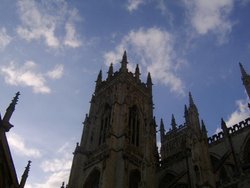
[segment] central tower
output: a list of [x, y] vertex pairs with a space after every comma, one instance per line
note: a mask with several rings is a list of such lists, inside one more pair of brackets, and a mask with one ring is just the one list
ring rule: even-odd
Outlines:
[[87, 188], [91, 188], [95, 187], [102, 188], [140, 188], [138, 187], [150, 188], [156, 184], [156, 170], [158, 159], [158, 155], [156, 143], [156, 124], [153, 117], [152, 84], [150, 73], [148, 75], [146, 83], [141, 82], [140, 75], [140, 71], [137, 65], [134, 73], [128, 71], [127, 66], [128, 62], [126, 52], [124, 52], [119, 71], [113, 73], [113, 67], [111, 63], [108, 72], [107, 80], [102, 80], [102, 70], [97, 77], [95, 91], [92, 97], [89, 113], [86, 117], [84, 123], [84, 127], [80, 144], [77, 144], [74, 154], [74, 157], [69, 180], [68, 188], [76, 188], [80, 187]]

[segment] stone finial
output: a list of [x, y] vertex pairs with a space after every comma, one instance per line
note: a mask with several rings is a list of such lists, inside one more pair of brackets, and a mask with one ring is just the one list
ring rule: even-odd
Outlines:
[[7, 132], [14, 126], [9, 122], [12, 115], [15, 109], [15, 107], [17, 103], [19, 98], [20, 92], [17, 92], [15, 96], [10, 104], [6, 110], [6, 112], [4, 116], [2, 121], [3, 123], [4, 130]]
[[242, 76], [242, 78], [246, 76], [247, 76], [247, 74], [242, 64], [239, 62], [240, 69]]
[[176, 130], [177, 128], [177, 126], [175, 118], [173, 114], [172, 113], [171, 125], [173, 130]]
[[120, 71], [127, 71], [128, 70], [127, 67], [128, 62], [127, 59], [127, 54], [125, 50], [122, 58]]
[[28, 178], [28, 174], [30, 170], [30, 166], [31, 162], [29, 159], [27, 166], [26, 165], [25, 170], [22, 176], [21, 182], [20, 183], [19, 188], [24, 188], [27, 178]]
[[113, 75], [113, 63], [111, 63], [108, 71], [108, 79], [110, 79]]
[[151, 75], [149, 71], [147, 78], [147, 86], [150, 87], [153, 85], [152, 82]]
[[140, 72], [138, 64], [136, 66], [135, 73], [135, 77], [138, 82], [140, 79]]
[[62, 186], [59, 188], [65, 188], [65, 185], [64, 187], [65, 183], [66, 182], [62, 182]]
[[221, 128], [223, 131], [225, 136], [228, 136], [229, 134], [227, 126], [223, 118], [221, 118]]

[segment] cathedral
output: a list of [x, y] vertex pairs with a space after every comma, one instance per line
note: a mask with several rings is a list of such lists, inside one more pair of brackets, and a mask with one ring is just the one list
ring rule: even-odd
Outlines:
[[[157, 125], [153, 112], [152, 82], [150, 72], [145, 83], [141, 81], [139, 66], [137, 65], [134, 73], [128, 71], [127, 64], [128, 64], [126, 52], [124, 52], [119, 70], [114, 72], [112, 64], [110, 65], [107, 78], [103, 80], [101, 70], [97, 77], [95, 90], [92, 96], [89, 112], [83, 121], [84, 126], [80, 143], [77, 143], [75, 150], [67, 188], [250, 188], [250, 117], [241, 120], [238, 124], [228, 127], [223, 119], [221, 119], [221, 132], [208, 137], [205, 123], [199, 118], [198, 109], [190, 92], [189, 95], [189, 105], [184, 107], [184, 123], [178, 126], [173, 115], [169, 132], [165, 130], [163, 120]], [[2, 119], [0, 115], [0, 188], [24, 188], [30, 168], [30, 160], [19, 183], [7, 139], [5, 134], [14, 126], [9, 122], [18, 100], [19, 92], [18, 92], [7, 109]], [[250, 99], [250, 77], [240, 62], [240, 68], [243, 84], [247, 94]], [[159, 133], [161, 146], [157, 146], [157, 137]], [[66, 188], [63, 182], [61, 188]]]
[[[166, 133], [163, 120], [158, 127], [153, 114], [152, 83], [150, 73], [148, 73], [146, 84], [140, 80], [140, 71], [137, 65], [134, 73], [128, 71], [127, 64], [128, 64], [126, 52], [124, 52], [119, 70], [114, 72], [112, 63], [109, 68], [107, 78], [103, 80], [101, 70], [97, 78], [94, 94], [92, 95], [90, 109], [84, 121], [84, 126], [81, 139], [75, 149], [69, 180], [67, 188], [195, 188], [199, 187], [206, 188], [235, 188], [239, 187], [246, 188], [250, 188], [250, 117], [231, 127], [227, 127], [225, 121], [221, 118], [221, 127], [222, 131], [209, 137], [204, 123], [199, 117], [198, 109], [190, 92], [189, 95], [189, 105], [185, 107], [184, 114], [185, 120], [182, 125], [177, 125], [174, 116], [172, 116], [172, 129]], [[249, 97], [250, 97], [250, 77], [240, 63], [243, 84]], [[158, 151], [156, 133], [159, 132], [161, 145]]]

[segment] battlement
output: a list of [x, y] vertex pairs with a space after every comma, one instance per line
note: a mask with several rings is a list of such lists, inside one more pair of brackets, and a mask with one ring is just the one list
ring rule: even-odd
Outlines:
[[[232, 126], [233, 127], [228, 127], [228, 131], [229, 135], [233, 135], [236, 134], [246, 128], [250, 127], [250, 117], [248, 118], [243, 121], [239, 122], [239, 123]], [[208, 144], [213, 144], [218, 142], [224, 139], [224, 135], [225, 135], [223, 131], [222, 131], [218, 133], [213, 135], [212, 136], [208, 138]]]

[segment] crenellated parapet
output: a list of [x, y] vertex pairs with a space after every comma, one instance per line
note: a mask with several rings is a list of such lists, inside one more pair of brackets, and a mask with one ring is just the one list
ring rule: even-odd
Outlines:
[[[250, 117], [248, 118], [243, 121], [239, 122], [239, 123], [227, 128], [228, 130], [228, 134], [233, 136], [233, 135], [237, 134], [250, 127]], [[208, 144], [213, 145], [211, 144], [216, 144], [222, 141], [223, 140], [224, 140], [225, 135], [223, 131], [222, 131], [218, 133], [213, 135], [208, 138]]]

